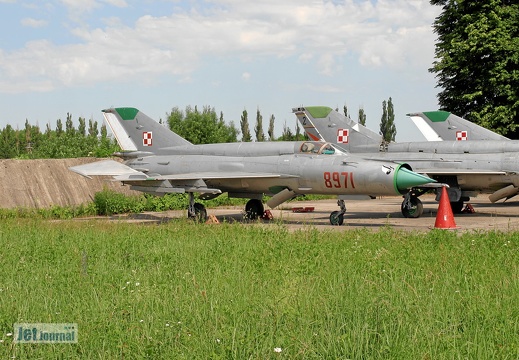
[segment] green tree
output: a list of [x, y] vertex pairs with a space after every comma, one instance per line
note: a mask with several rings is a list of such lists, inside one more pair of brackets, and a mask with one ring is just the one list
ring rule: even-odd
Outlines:
[[30, 125], [29, 121], [26, 118], [25, 127], [23, 132], [24, 133], [17, 137], [20, 139], [20, 151], [18, 157], [34, 158], [38, 156], [38, 150], [44, 140], [44, 136], [42, 135], [38, 126]]
[[248, 114], [246, 110], [243, 110], [240, 123], [242, 136], [242, 142], [250, 142], [252, 139], [249, 126], [248, 118]]
[[105, 124], [102, 124], [100, 131], [100, 135], [98, 145], [95, 149], [95, 153], [94, 153], [96, 157], [105, 157], [109, 156], [115, 152], [120, 150], [120, 149], [115, 139], [110, 139], [108, 136], [107, 128]]
[[382, 135], [385, 142], [390, 142], [395, 140], [396, 134], [396, 127], [394, 123], [394, 111], [391, 96], [388, 102], [384, 100], [382, 104], [383, 111], [380, 124], [380, 131]]
[[205, 144], [212, 143], [233, 142], [237, 141], [237, 130], [232, 123], [228, 126], [223, 119], [223, 113], [219, 118], [214, 108], [205, 105], [201, 111], [196, 107], [187, 106], [184, 112], [177, 107], [174, 107], [168, 116], [167, 123], [170, 129], [194, 144]]
[[295, 137], [291, 130], [287, 125], [285, 120], [283, 127], [283, 131], [281, 137], [277, 140], [284, 141], [294, 141], [295, 139]]
[[56, 133], [57, 137], [58, 137], [62, 136], [63, 132], [63, 127], [62, 120], [60, 119], [58, 119], [56, 123]]
[[393, 104], [392, 99], [390, 96], [387, 103], [387, 116], [388, 130], [389, 134], [388, 139], [390, 136], [390, 141], [395, 141], [396, 136], [397, 132], [395, 122], [394, 123], [395, 117], [394, 108]]
[[273, 141], [274, 139], [274, 132], [275, 118], [273, 114], [270, 117], [269, 121], [269, 125], [268, 130], [269, 141]]
[[79, 125], [77, 131], [77, 133], [81, 136], [85, 136], [86, 130], [86, 119], [82, 117], [79, 117]]
[[71, 136], [75, 134], [75, 130], [72, 119], [72, 115], [69, 113], [67, 113], [67, 117], [65, 125], [65, 131], [67, 135]]
[[5, 159], [14, 158], [18, 156], [17, 145], [17, 136], [16, 132], [9, 123], [1, 132], [0, 143], [0, 157]]
[[433, 27], [438, 39], [435, 49], [435, 61], [429, 71], [436, 74], [437, 86], [442, 89], [438, 95], [440, 107], [514, 139], [519, 135], [519, 2], [508, 0], [481, 0], [477, 1], [457, 0], [430, 0], [431, 5], [442, 6], [442, 12], [435, 20]]
[[366, 115], [364, 110], [362, 106], [361, 108], [360, 106], [358, 116], [358, 121], [361, 125], [365, 126], [366, 122]]
[[259, 108], [257, 110], [256, 121], [255, 130], [256, 140], [257, 142], [261, 142], [265, 141], [265, 137], [263, 129], [263, 119], [261, 114]]

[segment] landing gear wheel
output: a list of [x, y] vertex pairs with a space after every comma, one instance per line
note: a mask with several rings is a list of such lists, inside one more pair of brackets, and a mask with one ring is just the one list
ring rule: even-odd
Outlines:
[[207, 219], [207, 212], [204, 205], [200, 203], [196, 203], [194, 205], [194, 209], [195, 215], [194, 217], [195, 221], [200, 222], [205, 222]]
[[420, 217], [423, 213], [423, 205], [420, 199], [414, 196], [410, 196], [409, 200], [404, 200], [401, 205], [401, 211], [404, 217], [407, 218], [416, 218]]
[[330, 216], [330, 223], [335, 226], [339, 226], [343, 224], [344, 220], [344, 213], [343, 213], [340, 211], [333, 211]]
[[245, 207], [245, 217], [250, 220], [254, 220], [263, 215], [264, 211], [264, 207], [262, 201], [258, 199], [252, 199], [247, 202], [247, 203]]
[[458, 200], [460, 201], [452, 202], [450, 203], [451, 207], [452, 210], [454, 214], [459, 214], [462, 212], [464, 204], [463, 200]]

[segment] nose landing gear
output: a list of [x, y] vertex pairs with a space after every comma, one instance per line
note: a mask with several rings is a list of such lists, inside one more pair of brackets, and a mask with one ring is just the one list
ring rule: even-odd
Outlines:
[[404, 197], [404, 199], [401, 205], [401, 211], [404, 217], [409, 218], [416, 218], [420, 217], [423, 213], [423, 205], [420, 199], [415, 195], [411, 193], [407, 193]]
[[340, 208], [342, 210], [338, 211], [333, 211], [330, 215], [330, 221], [331, 225], [338, 226], [342, 225], [344, 221], [344, 215], [346, 211], [346, 208], [344, 200], [340, 199], [337, 202], [337, 204]]

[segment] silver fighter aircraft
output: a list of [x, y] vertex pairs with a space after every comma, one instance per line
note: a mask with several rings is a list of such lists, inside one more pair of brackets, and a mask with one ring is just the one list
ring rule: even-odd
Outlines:
[[[205, 219], [207, 215], [204, 205], [195, 202], [194, 193], [199, 193], [202, 200], [216, 197], [225, 192], [231, 197], [250, 198], [245, 208], [246, 216], [253, 219], [264, 214], [263, 195], [271, 196], [266, 205], [273, 208], [296, 196], [306, 194], [331, 194], [341, 196], [355, 194], [372, 195], [370, 196], [405, 194], [409, 188], [434, 182], [428, 177], [412, 172], [407, 164], [388, 161], [369, 160], [343, 152], [329, 143], [312, 141], [293, 142], [226, 143], [218, 144], [194, 145], [134, 108], [111, 108], [102, 111], [123, 152], [114, 154], [124, 159], [123, 163], [113, 160], [106, 160], [69, 168], [73, 171], [87, 177], [98, 175], [110, 175], [135, 190], [157, 195], [169, 193], [189, 193], [188, 217]], [[345, 210], [344, 199], [339, 198], [340, 211], [334, 211], [330, 216], [330, 222], [335, 225], [343, 224]]]
[[[503, 199], [507, 200], [519, 193], [519, 141], [510, 140], [474, 124], [467, 124], [465, 120], [446, 112], [433, 112], [408, 114], [415, 120], [419, 120], [430, 128], [443, 133], [445, 137], [456, 127], [463, 129], [457, 141], [428, 141], [397, 143], [384, 143], [381, 136], [328, 107], [323, 106], [293, 107], [294, 113], [310, 138], [315, 141], [329, 141], [340, 149], [365, 159], [409, 163], [414, 171], [421, 173], [449, 186], [448, 192], [453, 212], [461, 212], [466, 201], [480, 193], [490, 193], [489, 199], [493, 202]], [[402, 213], [407, 217], [419, 217], [423, 211], [423, 205], [418, 197], [432, 188], [417, 186], [405, 194], [401, 207]], [[442, 191], [436, 189], [436, 198], [438, 201]], [[484, 141], [462, 141], [468, 139], [473, 135], [474, 140], [486, 140]], [[451, 125], [452, 129], [444, 129]]]

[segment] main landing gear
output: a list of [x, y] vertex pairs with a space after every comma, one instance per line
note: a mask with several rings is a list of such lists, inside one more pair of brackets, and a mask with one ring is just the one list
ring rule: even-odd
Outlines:
[[[413, 190], [404, 195], [404, 199], [401, 205], [401, 211], [405, 218], [416, 218], [420, 217], [423, 213], [423, 205], [421, 201], [418, 197], [425, 193], [427, 191], [421, 191], [418, 189], [413, 189]], [[455, 192], [460, 190], [453, 187], [451, 187], [454, 194], [453, 197], [456, 198], [456, 194], [459, 201], [450, 201], [450, 203], [453, 213], [458, 214], [462, 212], [464, 205], [464, 201], [468, 201], [471, 199]], [[439, 201], [439, 197], [438, 194], [436, 200]]]
[[346, 211], [346, 208], [344, 200], [340, 199], [337, 202], [337, 204], [340, 208], [342, 210], [338, 211], [333, 211], [330, 215], [330, 223], [335, 226], [339, 226], [343, 224], [344, 220], [344, 215]]
[[200, 203], [195, 203], [194, 200], [194, 194], [189, 192], [188, 218], [189, 218], [193, 219], [198, 222], [204, 222], [207, 220], [208, 216], [207, 217], [207, 212], [204, 205]]
[[262, 201], [258, 199], [251, 199], [246, 203], [245, 210], [245, 218], [249, 220], [254, 220], [258, 218], [259, 217], [263, 216], [264, 212], [264, 207]]
[[[189, 193], [188, 218], [193, 219], [198, 222], [203, 222], [207, 221], [208, 217], [206, 209], [204, 205], [200, 203], [195, 203], [194, 197], [194, 193]], [[257, 199], [252, 199], [247, 202], [245, 209], [245, 218], [249, 220], [254, 220], [264, 215], [264, 206], [261, 200]]]

